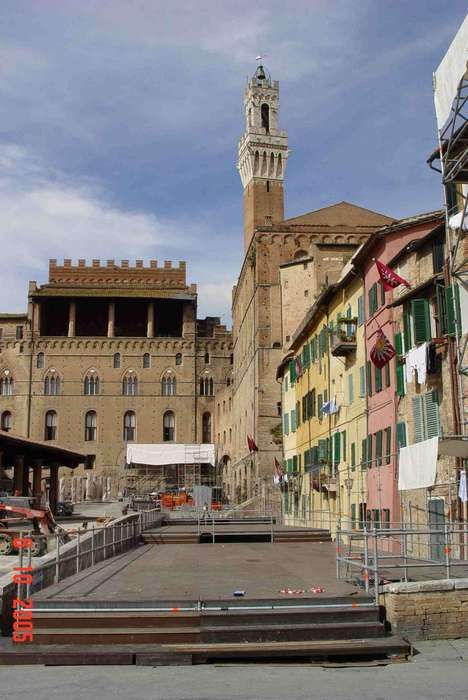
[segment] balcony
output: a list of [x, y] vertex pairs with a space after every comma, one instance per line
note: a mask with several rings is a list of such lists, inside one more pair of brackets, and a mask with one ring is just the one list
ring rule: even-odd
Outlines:
[[346, 322], [341, 323], [336, 330], [333, 330], [330, 335], [330, 350], [332, 355], [336, 357], [341, 356], [345, 357], [351, 353], [356, 351], [357, 344], [356, 337], [356, 323], [354, 319], [346, 319]]

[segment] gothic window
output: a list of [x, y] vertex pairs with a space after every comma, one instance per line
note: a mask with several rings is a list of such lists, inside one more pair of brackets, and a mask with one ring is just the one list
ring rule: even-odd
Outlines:
[[40, 369], [44, 367], [44, 354], [43, 352], [39, 352], [36, 359], [36, 366], [39, 370]]
[[173, 411], [165, 411], [163, 418], [163, 441], [168, 442], [174, 441], [175, 435], [175, 417]]
[[8, 369], [5, 369], [0, 376], [0, 396], [9, 396], [13, 395], [14, 384], [13, 379]]
[[23, 339], [24, 334], [23, 331], [24, 328], [21, 324], [20, 326], [16, 326], [16, 340], [20, 340]]
[[85, 418], [85, 441], [95, 441], [97, 434], [97, 416], [95, 411], [87, 411]]
[[208, 352], [205, 352], [204, 357], [204, 362], [205, 364], [209, 364], [210, 362], [210, 356]]
[[177, 365], [181, 365], [182, 363], [182, 355], [181, 353], [177, 353], [175, 357], [175, 364]]
[[151, 362], [149, 353], [145, 353], [143, 356], [143, 368], [150, 368], [150, 364]]
[[232, 365], [234, 362], [234, 356], [232, 352], [230, 355], [230, 364]]
[[173, 370], [168, 370], [165, 374], [162, 379], [162, 396], [172, 396], [176, 395], [176, 377], [172, 371]]
[[136, 419], [135, 412], [131, 411], [127, 411], [124, 415], [123, 430], [123, 437], [124, 441], [134, 441], [136, 434]]
[[57, 434], [57, 415], [56, 411], [50, 410], [45, 414], [45, 430], [44, 437], [46, 441], [51, 441], [56, 440]]
[[213, 380], [210, 376], [205, 376], [200, 379], [200, 396], [213, 396], [214, 392], [214, 387]]
[[123, 379], [122, 387], [122, 391], [123, 395], [130, 396], [136, 396], [138, 393], [138, 379], [136, 375], [133, 370], [129, 370], [126, 374]]
[[269, 105], [265, 103], [263, 103], [261, 107], [261, 116], [262, 128], [265, 128], [267, 133], [269, 133]]
[[87, 374], [84, 381], [84, 395], [99, 395], [99, 378], [95, 369], [90, 369]]
[[121, 357], [120, 353], [115, 353], [113, 357], [113, 367], [116, 368], [120, 368], [121, 364]]
[[4, 411], [1, 416], [1, 430], [8, 432], [11, 430], [12, 426], [12, 415], [10, 411]]
[[202, 443], [211, 443], [211, 413], [207, 412], [203, 414], [202, 421]]
[[60, 395], [60, 378], [55, 369], [52, 368], [48, 371], [44, 380], [44, 395], [55, 396]]

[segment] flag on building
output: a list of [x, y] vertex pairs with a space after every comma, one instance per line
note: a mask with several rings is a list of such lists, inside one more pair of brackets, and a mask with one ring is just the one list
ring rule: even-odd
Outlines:
[[384, 290], [388, 291], [397, 287], [401, 284], [405, 285], [406, 287], [410, 288], [410, 284], [404, 279], [397, 274], [389, 267], [377, 259], [376, 264]]
[[324, 415], [332, 415], [338, 412], [338, 408], [336, 404], [336, 399], [334, 398], [329, 401], [325, 402], [322, 406], [321, 410]]
[[395, 356], [396, 352], [394, 348], [382, 330], [380, 329], [374, 346], [370, 352], [370, 356], [373, 363], [377, 368], [381, 369]]
[[258, 452], [258, 448], [254, 440], [248, 434], [247, 436], [247, 440], [249, 451], [249, 453], [256, 452]]

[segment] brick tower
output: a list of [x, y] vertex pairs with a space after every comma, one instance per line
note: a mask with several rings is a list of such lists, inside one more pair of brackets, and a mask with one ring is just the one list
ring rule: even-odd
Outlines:
[[239, 142], [238, 153], [238, 167], [244, 191], [244, 250], [247, 252], [254, 230], [259, 227], [282, 221], [284, 217], [283, 181], [288, 155], [288, 143], [287, 132], [278, 128], [279, 91], [279, 82], [272, 79], [260, 65], [246, 87], [244, 99], [246, 126], [245, 132]]

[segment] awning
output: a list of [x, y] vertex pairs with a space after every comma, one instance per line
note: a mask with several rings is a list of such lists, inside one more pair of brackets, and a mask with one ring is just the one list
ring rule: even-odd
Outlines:
[[194, 464], [203, 463], [215, 466], [215, 448], [214, 444], [194, 444], [172, 443], [154, 443], [152, 444], [137, 444], [127, 445], [127, 452], [126, 459], [127, 465], [134, 464], [155, 466], [159, 466], [179, 464]]

